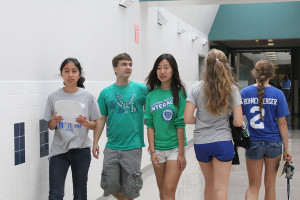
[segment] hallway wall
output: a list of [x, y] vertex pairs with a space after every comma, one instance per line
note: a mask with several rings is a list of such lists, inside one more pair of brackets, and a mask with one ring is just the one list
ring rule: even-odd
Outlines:
[[[188, 86], [198, 79], [198, 54], [206, 55], [209, 48], [207, 44], [202, 45], [201, 37], [207, 39], [206, 30], [198, 30], [186, 24], [187, 31], [179, 36], [176, 31], [178, 18], [165, 10], [169, 22], [163, 26], [157, 25], [157, 8], [142, 3], [136, 2], [126, 9], [119, 6], [117, 0], [112, 1], [56, 0], [46, 1], [30, 0], [24, 1], [13, 0], [0, 2], [0, 58], [1, 62], [0, 85], [1, 96], [0, 105], [0, 200], [46, 200], [48, 193], [48, 161], [47, 156], [54, 133], [43, 129], [43, 123], [44, 108], [48, 94], [63, 86], [59, 73], [59, 66], [66, 57], [75, 57], [81, 62], [86, 78], [86, 89], [90, 91], [97, 97], [103, 88], [113, 83], [115, 79], [110, 60], [118, 53], [127, 52], [132, 56], [134, 65], [133, 70], [132, 80], [142, 82], [149, 72], [156, 58], [162, 53], [168, 52], [173, 54], [177, 60], [182, 79], [186, 82]], [[99, 185], [102, 166], [102, 154], [100, 160], [92, 159], [89, 175], [88, 190], [89, 199], [95, 199], [102, 195], [102, 191]], [[65, 190], [65, 200], [72, 199], [72, 184], [70, 173], [67, 178]], [[140, 23], [140, 42], [135, 44], [134, 23]], [[216, 15], [216, 5], [206, 6], [207, 15]], [[150, 163], [145, 147], [143, 153], [142, 168]], [[102, 151], [106, 142], [105, 133], [103, 133], [99, 143]], [[199, 35], [199, 39], [193, 42], [191, 38], [192, 30]], [[192, 139], [192, 133], [188, 133], [188, 139]]]
[[270, 38], [275, 39], [279, 39], [300, 38], [300, 27], [297, 25], [300, 18], [300, 1], [290, 2], [282, 2], [262, 3], [263, 1], [258, 2], [260, 3], [238, 4], [221, 4], [212, 26], [212, 27], [209, 33], [209, 40], [237, 40], [268, 39]]

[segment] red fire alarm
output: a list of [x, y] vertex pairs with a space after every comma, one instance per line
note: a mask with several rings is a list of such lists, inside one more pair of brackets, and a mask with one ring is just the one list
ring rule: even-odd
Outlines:
[[135, 42], [138, 43], [139, 43], [139, 24], [137, 23], [135, 23]]

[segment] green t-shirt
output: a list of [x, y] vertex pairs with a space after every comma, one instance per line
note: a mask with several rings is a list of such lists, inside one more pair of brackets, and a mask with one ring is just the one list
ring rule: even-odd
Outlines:
[[[186, 103], [186, 97], [180, 91], [179, 96], [179, 102], [178, 106], [173, 106], [173, 96], [171, 90], [162, 90], [161, 88], [157, 88], [149, 93], [147, 97], [146, 104], [145, 117], [145, 121], [148, 128], [154, 128], [155, 139], [154, 143], [155, 149], [162, 150], [168, 150], [173, 149], [178, 147], [177, 128], [185, 128], [184, 117], [184, 111]], [[185, 146], [187, 145], [187, 141], [185, 136]]]
[[117, 86], [114, 84], [102, 90], [99, 96], [98, 101], [99, 108], [102, 115], [107, 116], [107, 134], [108, 140], [106, 146], [108, 148], [118, 150], [127, 150], [137, 148], [145, 147], [144, 140], [144, 111], [143, 107], [145, 104], [146, 97], [148, 92], [147, 88], [144, 84], [131, 81], [128, 85], [124, 86]]

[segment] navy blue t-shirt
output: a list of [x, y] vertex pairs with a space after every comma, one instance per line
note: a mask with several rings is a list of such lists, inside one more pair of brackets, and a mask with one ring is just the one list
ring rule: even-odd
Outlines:
[[281, 81], [282, 85], [282, 89], [290, 89], [291, 81], [289, 80], [285, 81], [284, 79]]
[[289, 114], [288, 106], [284, 95], [282, 91], [272, 86], [265, 87], [264, 102], [262, 113], [264, 117], [264, 121], [261, 120], [260, 117], [258, 101], [258, 86], [252, 85], [245, 88], [241, 91], [242, 102], [242, 106], [243, 112], [247, 119], [248, 123], [248, 128], [250, 135], [250, 139], [254, 141], [281, 141], [282, 139], [279, 130], [277, 122], [277, 118], [283, 117]]

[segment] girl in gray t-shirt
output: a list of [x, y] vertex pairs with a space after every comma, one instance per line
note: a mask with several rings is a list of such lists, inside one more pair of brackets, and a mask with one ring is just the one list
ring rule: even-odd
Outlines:
[[[204, 69], [204, 77], [202, 81], [193, 85], [189, 92], [185, 109], [184, 120], [186, 124], [195, 124], [194, 137], [194, 149], [205, 179], [205, 188], [204, 195], [205, 199], [219, 199], [217, 200], [227, 199], [228, 184], [231, 165], [234, 157], [234, 148], [232, 142], [232, 137], [229, 122], [229, 117], [232, 111], [234, 119], [233, 125], [238, 126], [242, 126], [243, 120], [241, 104], [241, 98], [237, 87], [232, 75], [230, 66], [224, 53], [220, 50], [212, 49], [208, 54], [206, 58], [206, 65]], [[196, 116], [193, 115], [196, 109]]]
[[[75, 58], [69, 58], [64, 60], [60, 68], [61, 75], [64, 81], [65, 86], [50, 94], [47, 101], [44, 118], [48, 123], [49, 130], [55, 130], [54, 136], [50, 152], [49, 161], [49, 183], [50, 187], [49, 194], [49, 200], [59, 199], [63, 199], [64, 195], [64, 189], [65, 181], [69, 166], [71, 165], [73, 181], [73, 189], [74, 199], [87, 199], [87, 180], [91, 157], [90, 147], [92, 143], [88, 135], [89, 129], [96, 129], [96, 120], [100, 118], [100, 111], [94, 96], [89, 92], [85, 90], [83, 84], [85, 79], [82, 75], [82, 69], [80, 63]], [[76, 102], [77, 105], [80, 105], [84, 115], [79, 115], [73, 122], [69, 121], [70, 117], [68, 116], [58, 116], [57, 112], [61, 112], [60, 110], [56, 110], [55, 103], [61, 100], [65, 100], [67, 102], [72, 103]]]

